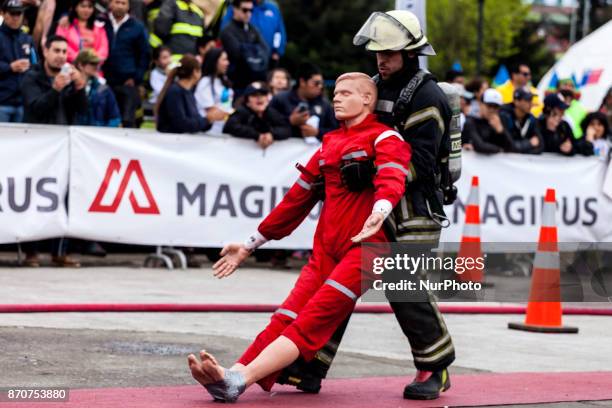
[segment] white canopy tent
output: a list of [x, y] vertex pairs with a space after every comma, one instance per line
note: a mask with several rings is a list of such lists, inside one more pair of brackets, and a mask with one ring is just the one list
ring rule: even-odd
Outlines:
[[601, 27], [570, 47], [564, 55], [546, 74], [538, 84], [538, 92], [542, 98], [549, 85], [557, 79], [563, 79], [572, 77], [576, 78], [581, 96], [580, 102], [589, 110], [595, 110], [599, 108], [608, 90], [612, 85], [612, 20]]

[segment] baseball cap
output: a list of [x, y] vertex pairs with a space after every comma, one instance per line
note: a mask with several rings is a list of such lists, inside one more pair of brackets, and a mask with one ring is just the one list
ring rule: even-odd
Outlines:
[[491, 88], [484, 90], [484, 92], [482, 98], [483, 103], [488, 104], [492, 104], [500, 106], [503, 104], [503, 99], [501, 93], [495, 89]]
[[452, 86], [456, 88], [460, 96], [461, 97], [467, 100], [470, 100], [474, 98], [474, 94], [473, 93], [466, 90], [463, 84], [455, 83], [451, 83]]
[[566, 104], [562, 96], [558, 93], [554, 93], [546, 96], [544, 100], [544, 106], [551, 109], [556, 108], [558, 108], [564, 110], [568, 108], [569, 106], [570, 105]]
[[528, 90], [521, 88], [514, 90], [513, 99], [516, 100], [530, 100], [532, 99], [534, 95]]
[[269, 91], [267, 87], [258, 82], [255, 82], [249, 85], [248, 85], [243, 94], [246, 97], [253, 95], [265, 95], [269, 94]]
[[23, 4], [22, 0], [4, 0], [2, 4], [2, 10], [5, 11], [24, 11], [27, 7]]
[[100, 62], [100, 58], [97, 56], [96, 52], [92, 49], [84, 49], [79, 52], [79, 53], [74, 61], [75, 65], [80, 64], [84, 65], [87, 64], [97, 64]]

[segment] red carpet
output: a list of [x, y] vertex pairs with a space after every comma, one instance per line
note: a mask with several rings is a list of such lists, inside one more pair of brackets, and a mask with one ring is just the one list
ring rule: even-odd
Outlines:
[[[401, 393], [406, 379], [399, 377], [381, 377], [329, 380], [325, 382], [322, 393], [318, 395], [304, 394], [286, 386], [275, 386], [275, 392], [268, 394], [253, 386], [239, 401], [237, 407], [290, 407], [294, 408], [347, 407], [412, 407], [473, 406], [599, 400], [612, 400], [612, 372], [583, 372], [579, 373], [530, 373], [451, 375], [452, 388], [437, 401], [407, 401], [402, 399]], [[77, 407], [98, 408], [167, 408], [222, 407], [213, 402], [201, 386], [174, 386], [166, 387], [94, 389], [72, 390], [68, 403], [45, 403], [43, 408], [72, 408]], [[34, 406], [27, 403], [0, 403], [1, 408]]]

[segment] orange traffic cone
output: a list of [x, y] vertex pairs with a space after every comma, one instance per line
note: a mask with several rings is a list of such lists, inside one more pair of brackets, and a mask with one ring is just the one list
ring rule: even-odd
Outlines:
[[562, 315], [560, 287], [560, 264], [556, 220], [556, 202], [554, 189], [547, 189], [542, 214], [542, 224], [539, 236], [538, 246], [533, 266], [532, 277], [532, 282], [526, 314], [525, 323], [509, 323], [507, 328], [519, 330], [550, 333], [577, 333], [579, 328], [562, 326]]
[[[479, 191], [479, 180], [478, 176], [473, 176], [470, 191], [465, 209], [465, 222], [459, 250], [458, 257], [476, 259], [483, 256], [481, 247], [480, 228]], [[465, 269], [464, 273], [457, 273], [459, 280], [465, 282], [476, 282], [483, 283], [483, 269], [475, 265]]]

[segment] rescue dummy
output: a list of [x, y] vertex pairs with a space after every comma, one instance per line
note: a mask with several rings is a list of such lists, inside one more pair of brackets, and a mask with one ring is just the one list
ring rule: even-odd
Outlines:
[[265, 390], [270, 391], [281, 370], [301, 356], [308, 362], [327, 341], [336, 329], [352, 312], [356, 301], [374, 278], [370, 268], [362, 268], [362, 241], [378, 243], [389, 242], [381, 225], [402, 197], [410, 159], [410, 147], [396, 131], [378, 122], [372, 113], [377, 99], [376, 84], [366, 75], [359, 72], [340, 75], [336, 82], [333, 103], [336, 118], [341, 122], [341, 127], [324, 135], [322, 145], [301, 170], [301, 175], [283, 199], [262, 222], [255, 233], [243, 244], [228, 244], [221, 252], [222, 257], [213, 267], [215, 277], [222, 278], [231, 275], [253, 250], [270, 240], [278, 240], [290, 234], [304, 219], [320, 199], [324, 198], [321, 214], [314, 237], [313, 254], [305, 266], [288, 297], [272, 316], [269, 324], [257, 337], [235, 364], [229, 369], [222, 367], [212, 355], [203, 350], [198, 357], [189, 354], [188, 362], [192, 375], [218, 401], [233, 402], [252, 384], [257, 383]]

